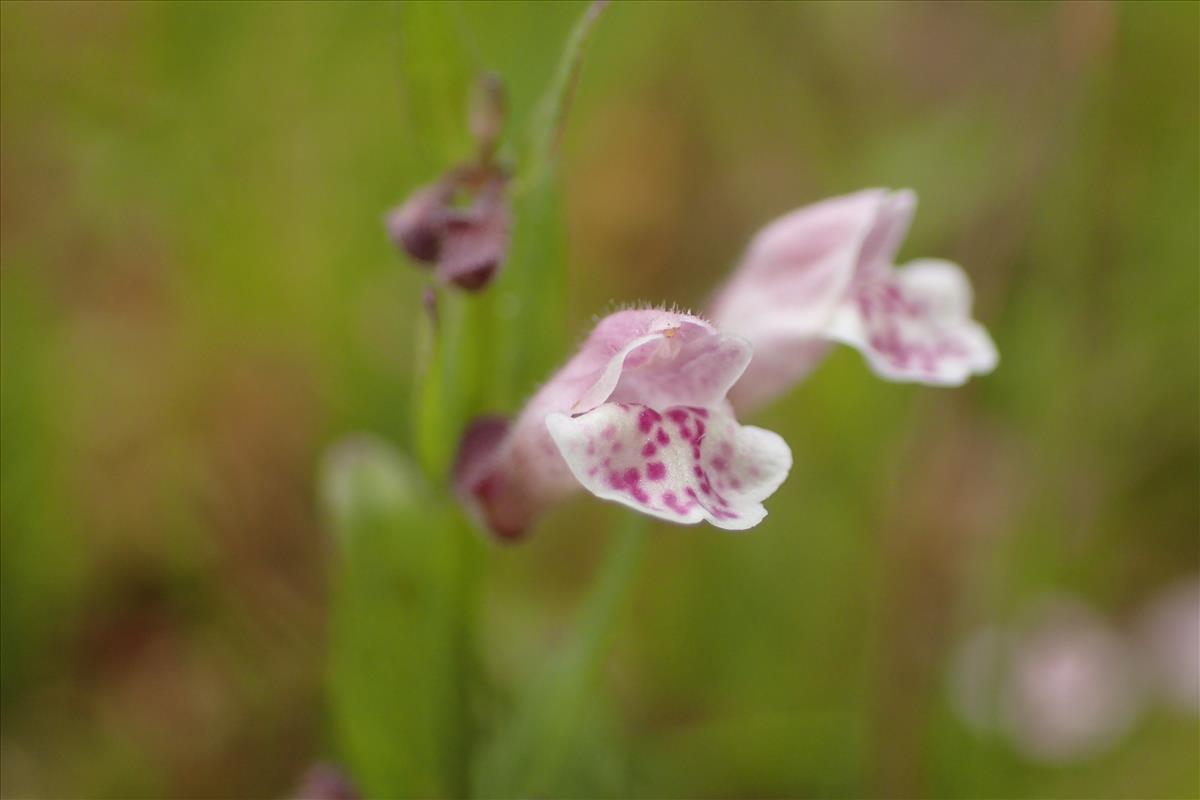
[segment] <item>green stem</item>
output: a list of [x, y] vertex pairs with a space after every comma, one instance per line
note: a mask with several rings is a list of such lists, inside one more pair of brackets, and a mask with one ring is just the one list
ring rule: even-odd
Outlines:
[[581, 690], [590, 682], [602, 662], [616, 628], [622, 606], [638, 573], [651, 519], [643, 515], [622, 510], [623, 519], [606, 555], [595, 584], [585, 601], [567, 655]]
[[539, 760], [531, 773], [531, 789], [551, 791], [558, 787], [560, 775], [569, 766], [570, 756], [575, 752], [582, 726], [585, 700], [593, 690], [617, 629], [623, 605], [639, 571], [650, 521], [647, 516], [622, 510], [623, 519], [601, 566], [600, 571], [583, 605], [571, 637], [551, 669], [554, 688], [546, 698], [551, 716], [543, 733]]
[[454, 678], [454, 701], [456, 705], [453, 714], [454, 742], [450, 768], [451, 780], [451, 797], [468, 797], [470, 788], [471, 764], [476, 737], [475, 723], [471, 710], [475, 684], [474, 676], [477, 665], [475, 646], [478, 615], [480, 582], [482, 568], [479, 535], [461, 515], [456, 513], [447, 533], [454, 537], [455, 554], [451, 626]]
[[608, 4], [608, 0], [595, 0], [587, 8], [570, 33], [553, 80], [536, 118], [528, 171], [528, 183], [535, 185], [552, 170], [578, 80], [588, 37], [597, 20]]
[[565, 776], [576, 766], [587, 727], [588, 698], [594, 693], [600, 669], [608, 653], [624, 603], [637, 576], [651, 520], [643, 515], [622, 511], [623, 519], [594, 583], [582, 605], [570, 638], [546, 666], [532, 676], [511, 719], [482, 759], [477, 794], [492, 797], [550, 796], [561, 792]]
[[506, 277], [500, 281], [491, 301], [502, 318], [494, 343], [494, 370], [490, 384], [497, 407], [504, 408], [529, 392], [562, 354], [559, 343], [567, 340], [565, 325], [567, 290], [567, 252], [558, 186], [554, 180], [558, 143], [564, 130], [580, 72], [587, 40], [606, 3], [600, 0], [591, 4], [576, 23], [566, 41], [557, 69], [526, 131], [511, 194], [515, 221]]

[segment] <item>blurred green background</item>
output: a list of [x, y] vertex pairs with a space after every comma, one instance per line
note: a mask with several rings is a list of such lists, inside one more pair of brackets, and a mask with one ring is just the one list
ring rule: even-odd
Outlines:
[[[619, 734], [623, 793], [641, 796], [1197, 797], [1197, 719], [1152, 709], [1114, 749], [1076, 764], [1042, 767], [960, 725], [945, 696], [946, 671], [955, 643], [976, 627], [1008, 620], [1051, 591], [1076, 593], [1120, 625], [1162, 585], [1198, 572], [1200, 14], [1196, 3], [615, 3], [595, 27], [562, 147], [567, 282], [562, 335], [538, 341], [527, 361], [547, 365], [567, 355], [594, 315], [636, 299], [701, 307], [758, 226], [791, 207], [872, 185], [916, 188], [922, 203], [902, 257], [942, 256], [964, 264], [1002, 357], [998, 371], [955, 391], [883, 383], [844, 347], [794, 393], [751, 422], [779, 431], [793, 446], [796, 464], [764, 524], [747, 536], [659, 525], [596, 691]], [[0, 5], [2, 411], [0, 776], [3, 796], [285, 797], [312, 761], [339, 756], [326, 694], [333, 544], [323, 525], [314, 481], [321, 452], [347, 432], [368, 430], [411, 452], [416, 339], [424, 275], [397, 257], [382, 233], [381, 213], [466, 154], [462, 77], [485, 67], [503, 76], [517, 129], [545, 88], [581, 4], [465, 3], [441, 7], [447, 42], [424, 41], [404, 4], [6, 4]], [[496, 685], [512, 684], [555, 649], [622, 511], [580, 496], [518, 548], [483, 548], [479, 667]]]

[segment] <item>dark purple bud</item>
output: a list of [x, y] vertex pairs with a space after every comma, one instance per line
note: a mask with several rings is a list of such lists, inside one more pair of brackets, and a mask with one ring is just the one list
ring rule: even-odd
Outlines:
[[506, 418], [498, 416], [482, 416], [473, 421], [463, 434], [452, 471], [452, 483], [457, 495], [471, 515], [499, 541], [508, 543], [522, 539], [527, 527], [524, 514], [509, 501], [508, 480], [502, 459], [510, 424]]
[[447, 218], [447, 204], [451, 191], [444, 181], [419, 188], [401, 205], [389, 213], [386, 220], [386, 226], [389, 237], [396, 246], [402, 249], [415, 261], [432, 264], [436, 263], [440, 257]]
[[442, 241], [437, 274], [441, 281], [454, 284], [468, 291], [479, 291], [491, 282], [506, 257], [509, 244], [511, 223], [505, 197], [505, 179], [497, 175], [481, 188], [473, 206], [468, 209], [448, 212]]
[[[418, 262], [435, 265], [435, 276], [441, 284], [452, 284], [469, 291], [478, 291], [490, 283], [506, 257], [511, 226], [506, 194], [507, 175], [493, 164], [457, 167], [444, 175], [438, 182], [419, 188], [400, 206], [389, 213], [386, 219], [387, 231], [394, 244]], [[462, 208], [452, 203], [458, 193], [470, 197], [471, 205]]]

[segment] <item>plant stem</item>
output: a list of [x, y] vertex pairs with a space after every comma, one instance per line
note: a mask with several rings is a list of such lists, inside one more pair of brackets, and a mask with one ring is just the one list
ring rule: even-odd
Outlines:
[[651, 520], [644, 515], [622, 512], [623, 518], [588, 595], [583, 602], [571, 634], [560, 651], [531, 678], [508, 725], [501, 731], [482, 763], [478, 793], [488, 796], [550, 796], [560, 793], [565, 776], [576, 766], [587, 725], [587, 700], [594, 690], [598, 675], [610, 647], [624, 603], [638, 573]]
[[580, 684], [589, 683], [602, 662], [616, 628], [622, 606], [639, 571], [650, 521], [647, 516], [622, 510], [623, 519], [605, 557], [599, 574], [583, 606], [567, 656], [571, 661]]
[[452, 722], [455, 740], [450, 764], [451, 792], [453, 797], [467, 797], [469, 793], [472, 761], [476, 732], [472, 709], [477, 663], [475, 645], [478, 616], [480, 579], [481, 575], [480, 543], [478, 535], [460, 514], [453, 514], [453, 521], [446, 532], [454, 537], [455, 562], [452, 566], [454, 586], [451, 611], [451, 649], [453, 656], [455, 706]]
[[529, 182], [535, 185], [552, 169], [578, 81], [586, 44], [590, 33], [596, 22], [608, 4], [608, 0], [594, 0], [585, 11], [570, 33], [552, 83], [545, 97], [535, 124], [533, 139], [533, 151], [530, 155]]

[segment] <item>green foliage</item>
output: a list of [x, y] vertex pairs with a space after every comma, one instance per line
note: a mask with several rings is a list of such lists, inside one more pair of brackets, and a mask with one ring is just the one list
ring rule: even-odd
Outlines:
[[[1197, 572], [1200, 358], [1197, 340], [1200, 8], [1194, 3], [947, 4], [613, 3], [593, 31], [556, 164], [518, 176], [512, 256], [498, 282], [482, 297], [439, 291], [435, 324], [421, 306], [428, 276], [394, 253], [381, 228], [382, 212], [471, 153], [464, 106], [474, 74], [489, 69], [505, 80], [511, 110], [498, 156], [520, 172], [550, 129], [534, 125], [585, 3], [516, 2], [60, 4], [0, 3], [3, 202], [0, 213], [0, 796], [285, 796], [313, 759], [339, 760], [370, 796], [1196, 797], [1197, 721], [1155, 709], [1113, 750], [1076, 765], [1045, 767], [963, 727], [945, 700], [952, 648], [975, 628], [1009, 622], [1048, 592], [1074, 592], [1123, 625], [1163, 583]], [[446, 475], [462, 424], [478, 411], [511, 413], [612, 303], [668, 301], [699, 310], [759, 224], [805, 202], [874, 184], [915, 187], [922, 204], [902, 257], [945, 256], [964, 264], [1003, 359], [996, 373], [957, 392], [883, 384], [841, 349], [799, 389], [754, 420], [791, 441], [797, 462], [762, 526], [746, 537], [662, 526], [651, 532], [628, 614], [594, 626], [587, 611], [617, 511], [586, 497], [559, 511], [521, 548], [491, 548], [469, 529], [447, 494]], [[330, 520], [320, 518], [312, 484], [322, 452], [356, 429], [377, 434], [321, 478]]]
[[392, 448], [371, 439], [355, 439], [341, 443], [325, 460], [321, 484], [338, 546], [331, 614], [331, 709], [335, 732], [349, 772], [373, 796], [448, 796], [456, 794], [456, 747], [462, 736], [456, 712], [460, 705], [457, 687], [454, 595], [457, 543], [448, 513], [431, 513], [432, 498], [414, 471]]
[[493, 798], [559, 796], [577, 793], [589, 796], [619, 796], [625, 789], [610, 709], [598, 689], [599, 668], [606, 656], [624, 602], [637, 571], [651, 523], [646, 518], [622, 512], [625, 518], [605, 562], [603, 573], [597, 576], [567, 639], [553, 655], [526, 675], [509, 716], [500, 722], [488, 746], [480, 752], [475, 773], [474, 796]]

